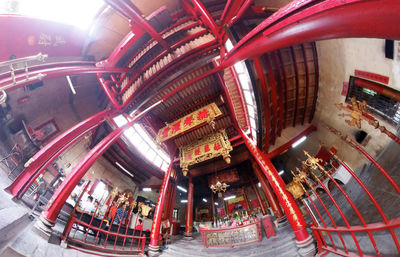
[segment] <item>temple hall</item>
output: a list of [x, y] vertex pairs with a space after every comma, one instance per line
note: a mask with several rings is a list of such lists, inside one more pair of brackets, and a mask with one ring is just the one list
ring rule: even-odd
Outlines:
[[0, 0], [0, 257], [89, 257], [96, 256], [129, 257], [309, 257], [361, 256], [396, 257], [400, 253], [400, 0], [48, 0]]

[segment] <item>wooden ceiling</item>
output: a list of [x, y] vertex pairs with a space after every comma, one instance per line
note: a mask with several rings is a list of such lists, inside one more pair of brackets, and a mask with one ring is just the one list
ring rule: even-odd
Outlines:
[[[124, 111], [129, 114], [134, 110], [144, 110], [161, 99], [165, 100], [161, 104], [154, 108], [140, 121], [144, 126], [151, 137], [155, 138], [159, 129], [172, 122], [214, 101], [224, 114], [216, 119], [216, 130], [225, 129], [231, 139], [238, 135], [234, 125], [234, 118], [238, 121], [239, 127], [245, 129], [249, 123], [243, 100], [236, 84], [237, 79], [231, 69], [227, 69], [223, 72], [214, 72], [220, 52], [220, 46], [216, 39], [202, 22], [188, 14], [176, 18], [169, 9], [159, 12], [160, 20], [170, 20], [171, 24], [158, 24], [149, 20], [170, 46], [168, 53], [152, 37], [144, 37], [141, 44], [132, 46], [117, 64], [130, 68], [134, 72], [116, 76], [115, 89], [118, 93], [116, 100], [125, 107]], [[269, 146], [275, 144], [276, 139], [286, 127], [311, 122], [315, 108], [318, 85], [318, 63], [314, 42], [285, 48], [248, 60], [248, 66], [258, 109], [258, 145], [264, 152], [268, 152]], [[152, 176], [162, 177], [159, 171], [144, 161], [142, 156], [124, 142], [120, 141], [108, 150], [105, 156], [110, 162], [118, 161], [132, 168], [135, 175], [134, 181], [141, 185]], [[249, 31], [272, 13], [270, 9], [262, 10], [254, 4], [245, 14], [241, 20], [231, 27], [233, 42], [239, 40]], [[175, 148], [191, 143], [215, 130], [208, 123], [168, 141], [162, 146], [170, 154]], [[219, 24], [226, 1], [204, 1], [204, 5]], [[197, 175], [206, 174], [209, 164], [206, 163], [193, 168], [193, 173]], [[149, 5], [156, 11], [163, 4], [149, 1]], [[138, 3], [137, 7], [146, 15], [148, 10]], [[176, 5], [177, 1], [168, 1], [167, 7]], [[115, 22], [116, 27], [112, 27], [117, 30], [119, 26], [126, 27], [120, 22]], [[233, 108], [232, 113], [227, 102], [232, 101]], [[95, 43], [87, 52], [95, 51]]]

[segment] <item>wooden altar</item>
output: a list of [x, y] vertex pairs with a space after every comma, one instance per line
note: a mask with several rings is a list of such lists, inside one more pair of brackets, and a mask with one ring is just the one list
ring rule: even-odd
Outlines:
[[261, 230], [261, 220], [256, 221], [256, 222], [241, 226], [237, 227], [208, 229], [200, 227], [200, 231], [202, 238], [203, 246], [207, 248], [210, 247], [234, 247], [232, 246], [247, 244], [261, 241], [262, 237]]

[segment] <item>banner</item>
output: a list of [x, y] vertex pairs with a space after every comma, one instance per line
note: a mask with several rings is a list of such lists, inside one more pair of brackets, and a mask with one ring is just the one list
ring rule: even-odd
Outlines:
[[215, 118], [222, 115], [222, 113], [218, 107], [214, 102], [191, 113], [173, 122], [162, 128], [158, 131], [157, 140], [159, 142], [163, 142], [169, 139], [177, 136], [182, 133], [191, 129], [207, 122], [211, 122]]

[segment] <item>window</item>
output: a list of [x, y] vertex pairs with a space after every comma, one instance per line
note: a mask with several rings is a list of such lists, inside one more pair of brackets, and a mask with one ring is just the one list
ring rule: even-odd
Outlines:
[[[355, 97], [359, 101], [366, 100], [368, 108], [371, 112], [376, 114], [380, 116], [387, 121], [394, 125], [400, 125], [400, 103], [375, 91], [357, 85], [357, 81], [362, 82], [362, 80], [351, 76], [348, 91], [346, 98], [346, 102], [350, 104], [350, 98]], [[371, 83], [376, 83], [374, 82], [368, 82]]]
[[94, 193], [93, 191], [92, 196], [96, 199], [101, 202], [107, 199], [109, 192], [108, 192], [106, 184], [102, 181], [99, 181], [95, 188]]
[[[250, 133], [252, 138], [254, 142], [257, 142], [257, 119], [258, 121], [257, 112], [257, 108], [254, 93], [252, 87], [251, 81], [245, 62], [242, 61], [234, 64], [234, 69], [238, 77], [239, 82], [244, 98], [245, 103], [247, 108], [248, 116], [250, 127], [248, 133]], [[233, 47], [231, 40], [227, 40], [225, 44], [227, 51], [230, 51]]]
[[[159, 168], [163, 171], [166, 172], [171, 161], [167, 154], [161, 149], [158, 146], [155, 142], [141, 125], [136, 122], [134, 125], [125, 131], [123, 137], [133, 145], [146, 159], [154, 165]], [[129, 122], [128, 121], [125, 116], [121, 114], [113, 118], [114, 121], [119, 128]]]
[[4, 1], [0, 1], [0, 14], [17, 14], [58, 22], [75, 26], [82, 29], [87, 29], [98, 11], [104, 4], [104, 0], [92, 0], [88, 1], [74, 0], [8, 0]]

